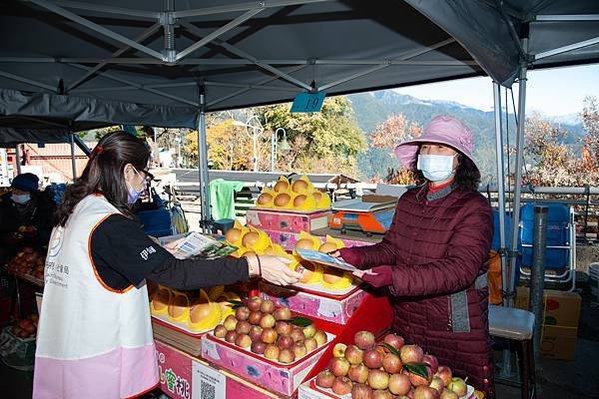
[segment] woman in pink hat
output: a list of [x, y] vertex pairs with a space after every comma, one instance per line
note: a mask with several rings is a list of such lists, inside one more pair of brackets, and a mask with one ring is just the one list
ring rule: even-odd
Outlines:
[[407, 191], [399, 200], [393, 222], [381, 243], [367, 247], [342, 249], [339, 254], [343, 259], [365, 271], [358, 273], [364, 281], [375, 287], [387, 287], [394, 307], [393, 329], [409, 342], [420, 345], [425, 351], [438, 357], [440, 363], [448, 365], [456, 376], [467, 377], [470, 384], [485, 392], [487, 398], [494, 396], [492, 353], [488, 325], [488, 295], [486, 275], [486, 262], [490, 248], [493, 232], [491, 208], [486, 200], [477, 190], [480, 179], [480, 173], [472, 156], [473, 140], [471, 131], [460, 120], [447, 116], [438, 116], [427, 125], [421, 137], [400, 144], [395, 151], [403, 165], [413, 171], [419, 184], [416, 188]]

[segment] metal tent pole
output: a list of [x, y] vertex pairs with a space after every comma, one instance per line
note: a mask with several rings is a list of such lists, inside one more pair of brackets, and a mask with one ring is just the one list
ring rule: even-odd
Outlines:
[[72, 171], [73, 181], [74, 183], [77, 177], [77, 171], [75, 153], [75, 142], [74, 133], [71, 133], [70, 137], [71, 157]]
[[18, 143], [16, 146], [15, 144], [15, 157], [17, 172], [17, 174], [21, 174], [21, 156], [20, 151]]
[[200, 91], [199, 96], [200, 103], [198, 127], [198, 150], [199, 172], [200, 197], [201, 203], [201, 216], [200, 227], [203, 232], [208, 233], [210, 229], [211, 216], [210, 201], [209, 176], [208, 171], [208, 159], [206, 136], [205, 111], [206, 102], [205, 95], [205, 90], [204, 86], [199, 86]]
[[[500, 241], [499, 254], [501, 260], [502, 280], [502, 289], [504, 293], [507, 289], [508, 278], [507, 269], [505, 226], [505, 172], [503, 146], [503, 134], [501, 122], [501, 100], [499, 83], [493, 81], [494, 105], [495, 126], [496, 148], [496, 157], [498, 194], [499, 228], [499, 237]], [[505, 298], [503, 298], [504, 304], [506, 304]]]
[[[522, 171], [523, 165], [524, 138], [526, 117], [525, 113], [526, 99], [527, 60], [522, 60], [519, 77], [518, 109], [517, 144], [517, 153], [516, 158], [514, 190], [512, 224], [509, 270], [507, 296], [508, 296], [506, 305], [512, 308], [514, 300], [513, 295], [515, 283], [514, 278], [517, 258], [521, 200]], [[522, 38], [522, 46], [526, 54], [528, 50], [528, 38]]]

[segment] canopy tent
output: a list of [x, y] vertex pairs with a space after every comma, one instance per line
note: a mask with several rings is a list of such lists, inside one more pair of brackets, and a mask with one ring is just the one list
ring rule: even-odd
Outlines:
[[[255, 2], [212, 0], [170, 0], [149, 2], [145, 0], [11, 0], [0, 3], [0, 134], [0, 142], [16, 142], [21, 134], [49, 135], [55, 139], [75, 131], [113, 124], [198, 128], [201, 192], [208, 193], [204, 112], [291, 101], [299, 92], [324, 92], [335, 95], [477, 76], [489, 75], [495, 83], [498, 181], [503, 192], [503, 148], [499, 84], [508, 87], [517, 79], [520, 86], [519, 118], [524, 121], [526, 70], [599, 62], [599, 2], [595, 0], [457, 0], [449, 1], [399, 0], [270, 0]], [[521, 173], [524, 124], [519, 124], [519, 153], [516, 173]], [[516, 179], [514, 218], [518, 217], [520, 179]], [[202, 195], [202, 216], [209, 217], [208, 195]], [[505, 206], [500, 194], [500, 207]]]

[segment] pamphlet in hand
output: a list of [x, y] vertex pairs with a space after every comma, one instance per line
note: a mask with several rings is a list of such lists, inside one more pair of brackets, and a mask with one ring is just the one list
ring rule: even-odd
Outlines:
[[195, 257], [199, 257], [209, 259], [221, 258], [229, 255], [237, 250], [238, 248], [197, 232], [191, 232], [179, 237], [165, 237], [161, 238], [161, 245], [174, 256], [179, 259], [185, 259]]
[[346, 262], [339, 258], [336, 258], [326, 253], [321, 252], [313, 250], [301, 249], [297, 249], [296, 251], [299, 256], [303, 259], [311, 262], [318, 263], [322, 264], [326, 266], [332, 267], [350, 272], [359, 271], [356, 267]]

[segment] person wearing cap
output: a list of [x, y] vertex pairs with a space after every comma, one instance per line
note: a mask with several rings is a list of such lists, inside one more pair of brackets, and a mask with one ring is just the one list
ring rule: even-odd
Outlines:
[[392, 224], [380, 243], [366, 247], [343, 249], [336, 255], [363, 270], [355, 273], [373, 287], [387, 287], [394, 306], [393, 330], [404, 337], [407, 342], [420, 345], [425, 351], [438, 357], [439, 363], [448, 365], [456, 376], [467, 377], [469, 383], [486, 394], [485, 398], [494, 397], [492, 352], [488, 327], [488, 295], [486, 275], [487, 267], [486, 262], [490, 249], [493, 231], [491, 206], [477, 190], [480, 179], [480, 172], [473, 157], [473, 137], [470, 129], [457, 119], [449, 116], [437, 116], [426, 126], [421, 137], [404, 142], [394, 150], [402, 164], [413, 172], [418, 183], [417, 187], [409, 190], [399, 199]]
[[[44, 196], [39, 190], [39, 179], [35, 174], [29, 173], [24, 173], [16, 176], [11, 183], [11, 190], [0, 198], [0, 232], [4, 242], [15, 232], [23, 233], [24, 228], [29, 229], [28, 233], [35, 236], [33, 246], [42, 246], [47, 245], [52, 227], [52, 221], [54, 208], [53, 203]], [[9, 248], [16, 249], [13, 244]], [[30, 225], [34, 228], [32, 233]]]

